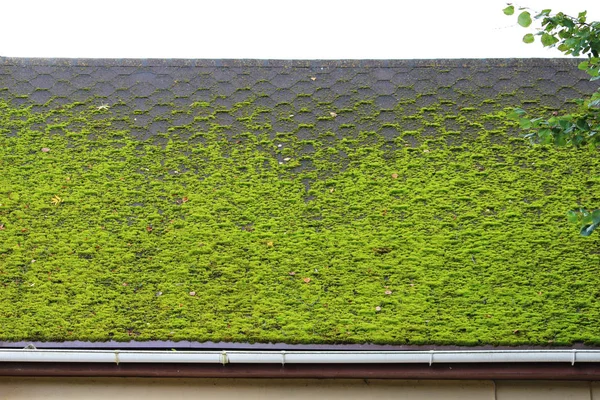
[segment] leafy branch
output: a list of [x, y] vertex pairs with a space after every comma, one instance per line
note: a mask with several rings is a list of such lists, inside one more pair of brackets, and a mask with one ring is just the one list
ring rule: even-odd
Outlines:
[[[544, 9], [532, 18], [536, 20], [542, 19], [541, 28], [536, 34], [528, 33], [522, 38], [525, 43], [534, 43], [536, 35], [541, 37], [541, 42], [544, 47], [555, 47], [566, 55], [571, 55], [578, 58], [583, 54], [588, 56], [588, 61], [579, 63], [579, 69], [586, 71], [591, 77], [591, 81], [600, 79], [600, 21], [587, 23], [587, 11], [580, 12], [577, 17], [572, 17], [563, 13], [551, 14], [551, 9]], [[531, 14], [525, 7], [519, 7], [520, 13], [517, 18], [518, 25], [527, 28], [532, 24]], [[515, 5], [510, 4], [503, 10], [506, 15], [513, 15], [515, 11]]]
[[[575, 57], [587, 56], [587, 60], [580, 62], [577, 67], [591, 76], [590, 81], [600, 80], [600, 21], [587, 22], [587, 11], [580, 12], [576, 18], [560, 12], [553, 14], [549, 8], [536, 13], [533, 18], [527, 8], [518, 7], [517, 23], [527, 29], [536, 20], [541, 20], [541, 28], [534, 34], [528, 33], [523, 36], [523, 43], [533, 43], [538, 35], [544, 47], [555, 48], [566, 55], [571, 55]], [[522, 129], [528, 132], [523, 136], [534, 143], [579, 147], [586, 146], [596, 148], [600, 146], [600, 88], [587, 99], [573, 99], [578, 106], [576, 111], [562, 115], [555, 111], [550, 118], [539, 117], [529, 118], [526, 111], [520, 108], [515, 108], [508, 118], [516, 120]], [[568, 211], [568, 220], [578, 225], [582, 236], [589, 236], [600, 224], [600, 210], [581, 209]], [[505, 15], [513, 15], [516, 7], [509, 3], [503, 11]]]

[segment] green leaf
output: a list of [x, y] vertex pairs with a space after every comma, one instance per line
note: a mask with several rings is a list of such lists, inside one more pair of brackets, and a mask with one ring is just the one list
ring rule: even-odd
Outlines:
[[523, 36], [523, 42], [529, 44], [534, 42], [534, 35], [530, 33], [527, 34]]
[[558, 121], [558, 124], [563, 131], [566, 131], [572, 128], [573, 124], [566, 120], [563, 119]]
[[519, 123], [522, 129], [529, 129], [532, 127], [532, 123], [529, 119], [525, 118], [520, 118], [519, 121]]
[[546, 47], [551, 46], [560, 41], [558, 39], [552, 35], [545, 33], [543, 33], [541, 39], [542, 44]]
[[576, 126], [579, 130], [584, 131], [589, 131], [590, 129], [590, 127], [586, 120], [583, 118], [576, 120]]
[[598, 224], [588, 224], [590, 225], [586, 225], [581, 228], [580, 235], [586, 237], [590, 236], [593, 232], [598, 226]]
[[552, 9], [544, 9], [538, 14], [533, 17], [536, 19], [538, 19], [542, 17], [546, 17], [550, 14], [551, 10]]
[[565, 44], [574, 50], [579, 46], [580, 42], [581, 39], [577, 37], [569, 37], [569, 38], [565, 40]]
[[507, 15], [513, 15], [514, 13], [514, 6], [510, 5], [509, 6], [503, 9], [504, 14]]
[[573, 28], [575, 27], [575, 23], [572, 20], [567, 18], [563, 18], [561, 21], [565, 27], [566, 26], [568, 28]]
[[593, 223], [592, 217], [588, 210], [583, 209], [582, 212], [582, 218], [581, 222], [582, 226], [586, 226], [594, 224]]
[[520, 108], [514, 108], [507, 116], [507, 118], [517, 121], [524, 115], [526, 115], [526, 111]]
[[592, 211], [592, 217], [593, 223], [597, 225], [600, 224], [600, 209], [599, 209]]
[[589, 101], [588, 108], [600, 108], [600, 99], [597, 99], [590, 102]]
[[578, 69], [583, 71], [587, 70], [589, 66], [589, 62], [588, 61], [584, 61], [578, 64]]
[[518, 24], [523, 27], [528, 27], [531, 25], [532, 21], [530, 13], [526, 11], [523, 11], [518, 17]]
[[543, 144], [548, 144], [552, 143], [553, 139], [551, 130], [546, 128], [544, 129], [540, 129], [538, 133], [538, 136]]
[[587, 131], [589, 130], [589, 125], [586, 120], [585, 117], [581, 117], [576, 119], [572, 130]]
[[570, 223], [577, 223], [579, 219], [579, 213], [573, 210], [571, 210], [567, 212], [567, 218]]

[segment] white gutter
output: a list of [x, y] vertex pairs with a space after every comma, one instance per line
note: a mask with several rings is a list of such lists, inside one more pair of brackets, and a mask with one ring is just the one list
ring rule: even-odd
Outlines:
[[233, 351], [147, 351], [125, 350], [47, 350], [27, 349], [0, 349], [0, 362], [42, 362], [131, 363], [188, 363], [211, 364], [245, 363], [264, 364], [363, 364], [374, 363], [381, 364], [404, 363], [409, 364], [458, 363], [513, 363], [536, 362], [553, 363], [600, 362], [600, 350], [487, 350], [427, 351]]

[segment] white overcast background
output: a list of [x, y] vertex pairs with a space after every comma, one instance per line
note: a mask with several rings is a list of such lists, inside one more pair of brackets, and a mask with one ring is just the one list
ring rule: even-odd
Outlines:
[[[485, 0], [340, 1], [334, 0], [271, 1], [263, 0], [230, 1], [220, 0], [209, 1], [173, 0], [166, 1], [106, 0], [82, 1], [54, 0], [1, 0], [0, 56], [11, 57], [126, 58], [243, 58], [266, 59], [389, 59], [551, 57], [562, 56], [556, 49], [544, 49], [539, 42], [529, 45], [520, 42], [523, 35], [534, 30], [521, 28], [516, 23], [516, 14], [508, 18], [501, 12], [507, 1]], [[524, 0], [515, 4], [537, 10], [548, 8], [574, 15], [583, 10], [588, 10], [588, 20], [600, 20], [600, 1]]]

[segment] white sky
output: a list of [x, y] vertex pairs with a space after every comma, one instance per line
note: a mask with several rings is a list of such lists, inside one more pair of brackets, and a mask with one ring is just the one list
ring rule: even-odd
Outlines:
[[[110, 0], [79, 1], [63, 0], [0, 0], [2, 17], [0, 28], [0, 55], [19, 57], [176, 58], [335, 59], [484, 58], [523, 57], [556, 57], [562, 55], [556, 50], [544, 49], [539, 42], [529, 45], [521, 42], [522, 35], [531, 31], [517, 26], [516, 15], [507, 18], [501, 11], [507, 5], [505, 0], [371, 0], [367, 1], [309, 0], [293, 1], [245, 0], [231, 1], [173, 0], [166, 1]], [[516, 4], [538, 10], [547, 8], [573, 15], [587, 9], [589, 20], [600, 20], [600, 0], [524, 0]]]

